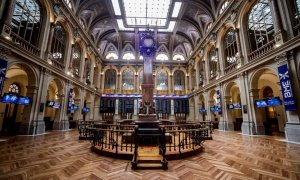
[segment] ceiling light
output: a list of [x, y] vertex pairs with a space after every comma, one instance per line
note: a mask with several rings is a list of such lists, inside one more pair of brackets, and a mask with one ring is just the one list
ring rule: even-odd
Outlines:
[[175, 3], [172, 15], [171, 17], [173, 18], [177, 18], [182, 4], [181, 2], [175, 2]]
[[119, 2], [118, 0], [112, 0], [113, 10], [114, 8], [115, 15], [120, 16], [121, 14]]

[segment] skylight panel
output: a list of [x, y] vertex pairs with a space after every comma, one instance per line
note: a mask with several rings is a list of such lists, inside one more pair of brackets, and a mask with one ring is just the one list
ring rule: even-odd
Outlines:
[[182, 4], [181, 2], [175, 2], [175, 3], [172, 15], [171, 17], [173, 18], [177, 18]]
[[120, 16], [121, 14], [119, 2], [118, 0], [112, 0], [113, 10], [114, 8], [115, 15]]
[[176, 22], [177, 21], [170, 21], [169, 25], [167, 29], [158, 29], [159, 32], [173, 32]]
[[117, 19], [117, 23], [119, 28], [119, 30], [129, 31], [133, 31], [135, 29], [131, 28], [126, 28], [124, 27], [123, 20], [121, 19]]

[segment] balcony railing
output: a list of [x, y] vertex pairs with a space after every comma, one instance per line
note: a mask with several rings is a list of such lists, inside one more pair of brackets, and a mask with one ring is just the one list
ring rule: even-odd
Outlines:
[[16, 44], [18, 45], [24, 49], [28, 52], [29, 52], [37, 56], [39, 56], [40, 52], [40, 49], [31, 44], [13, 32], [11, 32], [12, 41]]
[[234, 64], [231, 64], [224, 69], [225, 74], [227, 74], [231, 72], [235, 69], [236, 69], [237, 63], [232, 63]]
[[276, 43], [275, 40], [275, 39], [271, 41], [258, 49], [254, 51], [248, 55], [249, 59], [249, 61], [253, 60], [261, 56], [274, 49], [275, 43]]
[[54, 59], [53, 57], [51, 60], [52, 65], [53, 65], [58, 68], [62, 70], [64, 70], [65, 66], [60, 62], [59, 61]]

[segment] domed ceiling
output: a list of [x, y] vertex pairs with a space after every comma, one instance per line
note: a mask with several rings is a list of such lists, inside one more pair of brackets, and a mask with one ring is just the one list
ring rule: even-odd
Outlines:
[[[124, 48], [128, 44], [135, 49], [136, 60], [140, 59], [138, 53], [139, 41], [139, 32], [144, 31], [148, 27], [152, 30], [158, 46], [164, 45], [169, 51], [174, 53], [167, 56], [172, 57], [177, 49], [187, 59], [205, 33], [208, 27], [216, 18], [219, 7], [225, 0], [70, 0], [72, 10], [76, 15], [84, 28], [88, 33], [104, 57], [109, 50], [113, 46], [121, 58]], [[146, 15], [147, 20], [137, 17], [131, 18], [135, 13], [138, 16], [144, 16], [142, 12], [143, 8], [147, 10]], [[148, 15], [155, 18], [151, 19]], [[168, 3], [161, 5], [159, 3]], [[172, 12], [177, 10], [178, 13]], [[161, 15], [163, 17], [155, 17]], [[169, 58], [170, 62], [173, 59]], [[137, 7], [140, 5], [144, 7]], [[168, 7], [167, 10], [163, 8]], [[159, 12], [164, 10], [166, 12]], [[151, 10], [154, 12], [149, 12]], [[173, 16], [174, 14], [178, 16]]]

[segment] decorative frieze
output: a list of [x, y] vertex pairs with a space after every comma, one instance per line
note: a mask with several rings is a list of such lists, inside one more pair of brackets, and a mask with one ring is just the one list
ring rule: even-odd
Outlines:
[[1, 45], [0, 46], [0, 58], [3, 59], [7, 60], [9, 55], [11, 55], [11, 53], [10, 49], [7, 48]]

